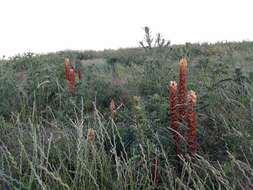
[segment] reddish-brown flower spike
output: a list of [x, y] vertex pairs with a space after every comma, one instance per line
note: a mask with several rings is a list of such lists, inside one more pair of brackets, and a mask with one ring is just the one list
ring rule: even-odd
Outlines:
[[182, 58], [180, 61], [179, 66], [180, 66], [179, 77], [179, 89], [178, 94], [179, 114], [179, 121], [182, 122], [184, 118], [185, 114], [186, 103], [187, 89], [186, 85], [187, 69], [187, 60], [186, 58]]
[[69, 72], [69, 92], [73, 97], [75, 94], [75, 73], [74, 69], [71, 68]]
[[196, 116], [195, 107], [197, 99], [196, 93], [193, 91], [189, 91], [188, 95], [187, 96], [187, 114], [188, 132], [188, 144], [191, 154], [195, 154], [197, 150], [197, 137], [196, 120]]
[[179, 143], [180, 139], [179, 138], [178, 121], [177, 108], [176, 110], [177, 103], [176, 99], [177, 89], [177, 83], [175, 81], [171, 81], [169, 87], [169, 95], [170, 93], [169, 100], [169, 106], [170, 110], [171, 122], [170, 124], [172, 129], [173, 129], [173, 137], [175, 142], [176, 148], [176, 153], [179, 154], [180, 154], [180, 148]]
[[115, 119], [116, 113], [116, 109], [115, 111], [116, 108], [114, 99], [112, 97], [110, 104], [111, 115], [112, 119]]
[[70, 62], [68, 58], [65, 58], [65, 62], [64, 60], [65, 66], [65, 79], [68, 80], [69, 80], [69, 76], [70, 66]]

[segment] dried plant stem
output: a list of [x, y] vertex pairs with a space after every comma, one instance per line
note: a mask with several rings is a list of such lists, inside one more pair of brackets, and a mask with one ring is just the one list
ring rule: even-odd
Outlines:
[[78, 79], [80, 80], [84, 79], [83, 78], [80, 67], [79, 65], [78, 72]]
[[158, 186], [158, 185], [160, 181], [160, 175], [158, 169], [159, 162], [157, 158], [155, 158], [154, 160], [153, 158], [152, 165], [152, 179], [155, 185]]
[[89, 143], [91, 143], [95, 141], [95, 133], [94, 129], [90, 128], [88, 129], [87, 138]]
[[115, 119], [116, 115], [116, 107], [114, 99], [112, 98], [110, 103], [111, 117], [113, 120]]

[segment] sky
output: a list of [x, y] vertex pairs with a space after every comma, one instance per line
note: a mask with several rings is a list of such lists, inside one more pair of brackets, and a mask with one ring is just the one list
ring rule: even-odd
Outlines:
[[114, 49], [139, 46], [138, 42], [144, 38], [144, 27], [149, 26], [153, 34], [160, 32], [164, 38], [169, 40], [174, 44], [182, 44], [186, 42], [203, 42], [232, 41], [253, 40], [253, 0], [123, 0], [16, 0], [0, 0], [0, 56], [12, 56], [19, 53], [29, 52], [42, 53], [52, 52], [69, 49], [76, 50], [93, 50]]

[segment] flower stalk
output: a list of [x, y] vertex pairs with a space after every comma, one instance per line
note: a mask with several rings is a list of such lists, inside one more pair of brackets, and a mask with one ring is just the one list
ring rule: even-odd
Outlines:
[[188, 95], [187, 96], [187, 114], [188, 132], [188, 144], [190, 151], [192, 155], [195, 155], [197, 150], [197, 137], [196, 120], [196, 113], [195, 109], [197, 98], [196, 93], [193, 91], [189, 91]]
[[176, 148], [176, 153], [179, 154], [180, 154], [180, 150], [179, 141], [180, 141], [179, 137], [178, 120], [177, 107], [176, 109], [177, 103], [177, 96], [176, 98], [177, 92], [177, 85], [176, 81], [171, 81], [169, 87], [168, 91], [169, 91], [170, 96], [169, 97], [169, 104], [171, 120], [170, 126], [173, 130], [173, 137], [175, 142]]
[[71, 68], [69, 72], [69, 92], [73, 97], [75, 94], [75, 83], [76, 85], [75, 78], [75, 73], [74, 69]]
[[69, 80], [70, 66], [70, 62], [68, 58], [65, 58], [65, 62], [64, 60], [65, 66], [65, 79], [68, 80]]
[[187, 92], [186, 82], [187, 72], [187, 60], [186, 58], [182, 58], [180, 61], [179, 66], [180, 70], [179, 71], [179, 88], [178, 93], [179, 115], [179, 122], [182, 122], [184, 119], [186, 113], [185, 112]]

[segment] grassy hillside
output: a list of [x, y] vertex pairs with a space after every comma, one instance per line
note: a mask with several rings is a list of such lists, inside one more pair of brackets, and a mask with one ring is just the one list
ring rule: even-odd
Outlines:
[[[240, 189], [253, 190], [253, 42], [173, 45], [159, 43], [152, 45], [146, 38], [142, 48], [83, 52], [69, 51], [43, 55], [27, 54], [16, 56], [0, 62], [0, 189], [143, 189]], [[188, 130], [186, 121], [179, 122], [180, 132], [180, 154], [176, 153], [171, 120], [168, 87], [170, 81], [179, 81], [179, 61], [183, 56], [188, 59], [187, 76], [187, 89], [196, 91], [197, 97], [196, 109], [197, 129], [197, 153], [193, 154], [190, 150], [186, 134]], [[80, 70], [83, 78], [79, 81], [76, 75], [75, 95], [70, 95], [65, 75], [64, 58], [69, 58], [74, 68]], [[110, 107], [112, 98], [115, 103], [115, 118], [111, 112]], [[95, 132], [95, 140], [92, 133]]]

